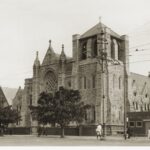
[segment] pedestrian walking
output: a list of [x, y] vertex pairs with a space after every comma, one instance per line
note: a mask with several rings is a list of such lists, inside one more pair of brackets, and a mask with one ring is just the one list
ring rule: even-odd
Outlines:
[[148, 133], [148, 139], [150, 139], [150, 128], [149, 126]]
[[127, 138], [129, 139], [131, 135], [130, 128], [129, 126], [127, 129]]
[[99, 124], [96, 129], [97, 140], [99, 136], [100, 140], [101, 140], [102, 134], [102, 126], [103, 125]]

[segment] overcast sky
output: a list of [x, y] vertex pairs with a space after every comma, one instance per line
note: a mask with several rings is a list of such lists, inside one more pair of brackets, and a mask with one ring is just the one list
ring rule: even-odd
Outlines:
[[[48, 42], [51, 38], [53, 48], [57, 53], [61, 53], [61, 44], [63, 43], [65, 46], [65, 51], [67, 55], [72, 56], [72, 35], [77, 33], [82, 34], [87, 30], [99, 22], [99, 16], [103, 17], [102, 18], [102, 22], [116, 32], [120, 34], [129, 34], [130, 38], [130, 43], [131, 51], [135, 51], [132, 47], [146, 43], [145, 48], [150, 49], [150, 45], [147, 44], [150, 40], [150, 0], [0, 0], [0, 71], [1, 69], [0, 78], [0, 84], [1, 86], [18, 88], [21, 84], [22, 88], [24, 84], [24, 79], [32, 77], [32, 68], [35, 57], [36, 51], [39, 51], [39, 56], [41, 63], [46, 52], [48, 47]], [[150, 62], [146, 62], [132, 63], [130, 71], [148, 75], [147, 74], [150, 70]], [[146, 60], [150, 58], [150, 54], [148, 57], [148, 51], [138, 52], [139, 56], [132, 56], [130, 61], [133, 62], [141, 60]], [[147, 52], [145, 56], [140, 53], [144, 53]]]

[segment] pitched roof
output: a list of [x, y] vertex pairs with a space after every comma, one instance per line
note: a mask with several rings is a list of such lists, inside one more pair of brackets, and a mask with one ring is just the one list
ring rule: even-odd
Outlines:
[[1, 107], [5, 107], [9, 106], [9, 104], [6, 98], [6, 96], [5, 96], [3, 91], [1, 87], [0, 88], [0, 104], [4, 105]]
[[[80, 38], [82, 39], [83, 38], [90, 37], [98, 34], [99, 32], [100, 27], [107, 27], [108, 28], [107, 26], [101, 23], [102, 24], [99, 23], [95, 25], [95, 26], [91, 28], [83, 34], [82, 34]], [[118, 38], [120, 38], [120, 35], [115, 32], [109, 28], [110, 29], [110, 34], [115, 37]]]

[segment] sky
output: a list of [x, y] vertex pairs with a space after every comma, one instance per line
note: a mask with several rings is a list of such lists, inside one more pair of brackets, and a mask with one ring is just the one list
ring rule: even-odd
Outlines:
[[[129, 35], [130, 45], [131, 49], [130, 50], [131, 55], [130, 60], [132, 62], [130, 65], [130, 71], [147, 75], [150, 70], [150, 61], [142, 61], [150, 59], [150, 51], [148, 57], [148, 51], [142, 51], [142, 49], [150, 49], [150, 45], [146, 43], [150, 42], [150, 0], [0, 0], [0, 71], [1, 69], [0, 78], [0, 85], [4, 87], [18, 88], [19, 86], [24, 87], [24, 78], [31, 78], [34, 60], [36, 55], [36, 51], [39, 51], [39, 58], [41, 63], [49, 45], [48, 41], [52, 39], [52, 46], [56, 53], [61, 53], [61, 45], [64, 44], [65, 48], [65, 52], [68, 56], [72, 56], [72, 34], [82, 34], [90, 28], [99, 22], [100, 15], [102, 22], [120, 35], [125, 34]], [[134, 52], [137, 47], [140, 51]], [[142, 44], [147, 44], [142, 46]]]

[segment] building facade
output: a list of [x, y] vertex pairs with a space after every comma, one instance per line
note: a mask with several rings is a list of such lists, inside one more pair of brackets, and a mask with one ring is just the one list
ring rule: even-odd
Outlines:
[[[81, 94], [82, 100], [85, 104], [89, 104], [92, 106], [90, 110], [88, 110], [83, 124], [95, 124], [100, 123], [112, 126], [123, 126], [124, 122], [124, 97], [127, 101], [128, 111], [134, 111], [136, 103], [132, 103], [138, 100], [133, 100], [134, 95], [133, 94], [135, 90], [141, 94], [136, 87], [136, 83], [131, 86], [132, 78], [136, 76], [129, 72], [129, 43], [127, 35], [120, 36], [102, 23], [99, 23], [93, 27], [83, 34], [82, 35], [76, 34], [72, 36], [72, 58], [66, 56], [64, 49], [64, 45], [62, 45], [62, 50], [61, 54], [56, 54], [52, 47], [51, 41], [49, 41], [49, 46], [43, 61], [41, 64], [38, 58], [38, 51], [33, 66], [33, 77], [29, 79], [25, 79], [25, 85], [23, 90], [19, 89], [18, 93], [21, 93], [13, 99], [13, 103], [15, 107], [19, 107], [22, 115], [22, 121], [19, 126], [36, 126], [37, 123], [33, 121], [30, 114], [29, 105], [37, 105], [38, 97], [41, 92], [55, 92], [60, 86], [64, 86], [66, 88], [79, 90]], [[148, 82], [143, 88], [143, 93], [146, 93], [146, 88], [149, 83], [149, 78], [145, 77]]]

